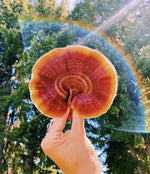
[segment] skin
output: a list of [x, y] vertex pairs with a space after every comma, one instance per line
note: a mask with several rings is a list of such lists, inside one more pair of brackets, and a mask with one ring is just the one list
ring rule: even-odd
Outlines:
[[72, 118], [73, 118], [71, 130], [67, 131], [69, 132], [63, 133], [62, 130], [64, 129], [69, 112], [69, 109], [66, 114], [63, 117], [59, 118], [54, 118], [53, 120], [53, 124], [49, 129], [47, 133], [45, 138], [41, 141], [41, 146], [45, 154], [55, 162], [65, 174], [101, 174], [101, 169], [97, 154], [94, 148], [94, 147], [87, 137], [86, 134], [84, 127], [84, 119], [80, 117], [73, 112], [72, 114]]

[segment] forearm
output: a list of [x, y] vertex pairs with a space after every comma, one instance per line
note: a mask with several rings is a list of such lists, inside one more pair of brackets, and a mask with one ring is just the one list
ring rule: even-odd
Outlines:
[[100, 164], [96, 165], [91, 166], [93, 165], [88, 166], [88, 165], [84, 168], [78, 170], [73, 174], [101, 174], [101, 169]]
[[88, 166], [88, 165], [83, 168], [82, 166], [82, 168], [78, 168], [78, 167], [68, 172], [63, 171], [66, 173], [64, 174], [102, 174], [100, 165], [98, 165], [100, 164], [96, 165], [90, 166], [92, 165]]
[[70, 154], [70, 158], [69, 159], [71, 160], [62, 159], [62, 161], [58, 160], [60, 161], [53, 159], [53, 160], [62, 171], [66, 174], [99, 174], [103, 173], [101, 171], [101, 167], [96, 153], [93, 154], [91, 158], [91, 155], [89, 159], [88, 155], [87, 157], [83, 159], [81, 155], [77, 155], [80, 157], [78, 157], [78, 161], [74, 161], [71, 156], [71, 152]]
[[91, 168], [90, 169], [87, 165], [86, 167], [81, 169], [82, 168], [78, 169], [78, 168], [71, 170], [68, 171], [68, 169], [66, 170], [61, 170], [66, 174], [103, 174], [101, 172], [101, 168], [99, 164], [98, 166], [94, 166]]
[[97, 155], [96, 158], [94, 153], [93, 155], [93, 160], [92, 158], [90, 159], [85, 160], [84, 162], [76, 167], [75, 172], [74, 174], [101, 174], [101, 168]]

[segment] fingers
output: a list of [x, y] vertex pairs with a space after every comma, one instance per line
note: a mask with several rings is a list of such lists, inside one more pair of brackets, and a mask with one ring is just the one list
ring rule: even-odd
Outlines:
[[[70, 108], [69, 107], [66, 113], [63, 117], [57, 118], [53, 118], [50, 125], [51, 125], [47, 133], [48, 135], [49, 133], [54, 135], [55, 137], [59, 138], [62, 134], [62, 132], [65, 126], [68, 116], [70, 112]], [[84, 125], [84, 118], [83, 118], [79, 116], [74, 112], [72, 112], [72, 123], [71, 132], [74, 134], [81, 135], [82, 133], [82, 136], [85, 132]]]
[[83, 118], [79, 116], [74, 112], [73, 112], [72, 116], [73, 118], [71, 130], [73, 132], [80, 133], [84, 133], [85, 132], [84, 125], [84, 118]]
[[69, 107], [66, 113], [63, 117], [57, 118], [53, 118], [53, 123], [51, 127], [50, 128], [51, 131], [57, 132], [61, 133], [60, 132], [62, 133], [63, 128], [64, 129], [68, 115], [70, 111]]

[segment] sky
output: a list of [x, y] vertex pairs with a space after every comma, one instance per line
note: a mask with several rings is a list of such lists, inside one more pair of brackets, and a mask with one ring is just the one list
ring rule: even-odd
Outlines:
[[[74, 5], [76, 2], [76, 0], [69, 0], [69, 10], [72, 10], [74, 6]], [[59, 3], [61, 3], [62, 0], [55, 0]]]

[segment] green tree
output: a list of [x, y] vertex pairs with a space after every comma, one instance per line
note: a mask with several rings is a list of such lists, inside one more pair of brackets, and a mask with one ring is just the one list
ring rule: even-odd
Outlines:
[[11, 97], [15, 84], [13, 78], [15, 74], [13, 66], [17, 60], [18, 62], [23, 51], [23, 47], [20, 35], [19, 26], [18, 28], [17, 14], [14, 14], [14, 5], [13, 7], [11, 1], [1, 1], [0, 4], [0, 10], [1, 8], [0, 15], [0, 66], [0, 70], [1, 68], [0, 77], [1, 81], [0, 86], [1, 87], [0, 92], [1, 93], [0, 100], [2, 101], [0, 107], [0, 120], [1, 118], [0, 127], [2, 127], [3, 128], [2, 133], [3, 136], [1, 136], [0, 145], [0, 169], [2, 168], [3, 162], [3, 157], [7, 150], [6, 149], [8, 146], [8, 142], [5, 142], [5, 149], [3, 148], [4, 146], [4, 141], [3, 139], [5, 135], [5, 125], [7, 126], [7, 130], [11, 129], [11, 127], [13, 123], [14, 115], [14, 111], [11, 111], [13, 113], [10, 113], [11, 107], [12, 102]]
[[67, 0], [63, 0], [60, 4], [59, 6], [56, 1], [57, 0], [36, 0], [35, 3], [35, 12], [38, 14], [35, 16], [42, 18], [40, 17], [45, 17], [49, 19], [56, 19], [63, 20], [67, 18], [69, 13], [68, 9], [67, 8]]
[[[26, 31], [25, 29], [27, 39], [23, 39], [28, 42], [26, 43], [30, 48], [27, 52], [23, 52], [20, 62], [16, 62], [14, 66], [15, 75], [14, 80], [16, 84], [13, 94], [11, 94], [11, 99], [12, 103], [11, 107], [14, 112], [12, 112], [15, 116], [15, 120], [13, 120], [13, 125], [12, 132], [7, 135], [7, 142], [9, 142], [9, 152], [5, 156], [5, 170], [9, 170], [11, 169], [14, 173], [20, 171], [24, 173], [33, 173], [37, 171], [44, 172], [51, 172], [50, 166], [54, 165], [55, 166], [53, 162], [47, 158], [45, 156], [41, 150], [40, 143], [45, 134], [46, 130], [45, 131], [46, 126], [49, 121], [48, 118], [40, 114], [31, 102], [29, 94], [28, 85], [29, 80], [31, 77], [31, 70], [33, 65], [38, 58], [45, 53], [56, 47], [61, 45], [62, 47], [71, 44], [71, 40], [73, 37], [73, 32], [69, 33], [67, 30], [67, 27], [58, 25], [57, 28], [55, 23], [48, 25], [45, 23], [41, 23], [43, 27], [37, 29], [36, 23], [31, 22], [27, 27], [25, 22]], [[61, 38], [65, 39], [65, 42], [60, 43]], [[37, 30], [36, 34], [32, 34], [36, 30]], [[14, 125], [18, 124], [17, 129]]]
[[81, 0], [75, 6], [70, 15], [70, 18], [73, 20], [81, 22], [90, 24], [91, 25], [97, 26], [101, 24], [102, 24], [113, 15], [118, 11], [118, 9], [122, 8], [124, 5], [125, 4], [129, 2], [130, 1], [124, 1], [126, 0], [121, 1], [113, 0], [106, 0], [108, 1], [102, 0], [87, 0], [83, 1]]
[[[31, 73], [31, 66], [28, 61], [28, 57], [23, 49], [23, 44], [20, 32], [19, 23], [18, 21], [20, 16], [32, 16], [37, 8], [29, 1], [19, 1], [15, 0], [15, 1], [8, 0], [6, 1], [1, 1], [0, 4], [0, 41], [0, 70], [1, 68], [0, 77], [1, 82], [0, 85], [1, 89], [0, 90], [1, 95], [0, 98], [1, 102], [0, 109], [0, 129], [1, 133], [0, 138], [0, 170], [2, 174], [4, 171], [16, 173], [20, 171], [24, 173], [32, 173], [37, 170], [43, 172], [47, 172], [53, 171], [47, 167], [52, 165], [51, 160], [45, 159], [45, 155], [41, 152], [40, 147], [40, 142], [44, 136], [45, 128], [49, 120], [45, 117], [41, 118], [38, 111], [35, 109], [31, 103], [29, 94], [28, 85]], [[44, 44], [50, 44], [51, 39], [45, 36]], [[33, 137], [38, 138], [39, 142], [33, 140]], [[52, 48], [48, 47], [43, 49], [46, 51]], [[21, 128], [15, 127], [16, 123]], [[39, 159], [43, 159], [39, 163]], [[33, 46], [34, 51], [34, 44], [36, 45], [34, 42]], [[38, 127], [42, 124], [41, 128]], [[33, 38], [33, 43], [35, 39]], [[35, 116], [39, 115], [39, 117]]]
[[[86, 129], [89, 137], [99, 151], [101, 147], [107, 155], [105, 163], [108, 169], [107, 172], [116, 174], [121, 173], [138, 173], [142, 172], [148, 174], [150, 171], [149, 159], [150, 161], [150, 138], [148, 134], [137, 134], [112, 130], [117, 127], [125, 130], [127, 122], [133, 130], [133, 125], [137, 120], [136, 116], [139, 111], [140, 103], [136, 92], [131, 92], [138, 89], [134, 85], [134, 80], [128, 74], [126, 67], [121, 66], [121, 60], [119, 55], [102, 39], [82, 29], [66, 23], [46, 22], [40, 21], [36, 22], [30, 21], [20, 21], [23, 37], [21, 38], [18, 22], [19, 17], [31, 16], [42, 17], [64, 20], [68, 18], [68, 12], [66, 6], [67, 0], [58, 5], [55, 1], [41, 0], [37, 0], [32, 3], [28, 0], [14, 1], [9, 0], [5, 1], [0, 1], [0, 26], [0, 78], [1, 82], [0, 97], [1, 102], [0, 107], [0, 165], [1, 174], [5, 171], [13, 173], [51, 173], [55, 170], [57, 173], [57, 168], [51, 160], [46, 157], [41, 150], [40, 143], [46, 131], [46, 126], [49, 121], [49, 119], [41, 114], [34, 106], [31, 101], [28, 86], [29, 81], [31, 77], [31, 70], [33, 65], [40, 56], [54, 48], [59, 47], [63, 47], [67, 45], [81, 43], [95, 49], [99, 50], [109, 58], [116, 67], [119, 77], [119, 83], [118, 94], [110, 110], [104, 115], [95, 119], [86, 120]], [[147, 95], [149, 94], [150, 84], [149, 71], [149, 33], [149, 20], [143, 16], [149, 16], [149, 3], [141, 7], [135, 12], [133, 12], [118, 24], [113, 25], [111, 28], [107, 28], [106, 33], [126, 49], [140, 69], [143, 76], [147, 89]], [[87, 0], [77, 3], [70, 15], [70, 20], [75, 20], [97, 26], [103, 23], [128, 2], [126, 1], [91, 1]], [[24, 52], [23, 49], [22, 39], [26, 46]], [[105, 127], [110, 127], [113, 129], [108, 129]], [[100, 125], [105, 128], [99, 128]], [[144, 27], [142, 24], [144, 19]], [[136, 130], [136, 123], [134, 126]]]
[[[103, 25], [103, 32], [118, 43], [122, 47], [126, 50], [140, 70], [143, 75], [143, 81], [145, 84], [146, 88], [147, 103], [149, 103], [149, 70], [150, 72], [148, 55], [149, 49], [149, 37], [148, 37], [150, 33], [149, 28], [149, 19], [145, 16], [149, 16], [149, 4], [145, 0], [140, 4], [140, 8], [134, 8], [122, 18], [119, 18], [116, 23], [112, 23], [112, 25], [108, 25], [104, 28], [105, 24], [109, 19], [129, 2], [117, 1], [111, 1], [108, 6], [108, 2], [98, 1], [94, 2], [90, 1], [82, 1], [76, 5], [70, 16], [72, 20], [81, 21], [96, 26], [100, 25], [96, 30], [100, 32], [99, 28]], [[96, 135], [100, 134], [99, 138], [104, 139], [104, 142], [99, 140], [99, 146], [101, 147], [106, 145], [106, 151], [107, 153], [106, 162], [108, 166], [108, 172], [117, 173], [122, 173], [123, 165], [125, 164], [131, 166], [123, 173], [135, 173], [139, 172], [148, 173], [149, 171], [149, 163], [146, 161], [149, 161], [149, 135], [145, 140], [143, 134], [139, 135], [142, 138], [137, 142], [136, 137], [134, 144], [130, 137], [132, 135], [134, 138], [135, 134], [127, 133], [128, 137], [127, 135], [124, 139], [120, 138], [125, 134], [122, 132], [110, 131], [105, 128], [104, 132], [102, 128], [100, 132], [95, 131], [97, 129], [91, 127], [92, 132]], [[113, 128], [121, 126], [121, 123], [127, 123], [132, 127], [133, 123], [136, 123], [136, 119], [137, 115], [138, 107], [138, 98], [135, 100], [137, 96], [133, 94], [131, 81], [124, 78], [127, 74], [122, 70], [123, 74], [119, 74], [119, 87], [117, 96], [110, 110], [104, 115], [95, 121], [101, 124]], [[119, 150], [114, 147], [120, 145], [124, 149], [123, 154], [120, 154], [120, 158], [124, 159], [123, 162], [118, 165], [118, 159], [112, 159], [113, 155], [118, 153]], [[114, 62], [114, 56], [108, 54], [109, 50], [104, 50], [104, 54], [109, 58], [113, 57], [111, 60], [116, 65], [116, 69], [119, 70], [120, 63]], [[107, 138], [105, 137], [108, 133], [109, 141], [104, 143]], [[91, 137], [93, 143], [97, 144], [95, 139]], [[89, 39], [89, 46], [93, 44]], [[129, 154], [127, 159], [124, 154]], [[128, 128], [124, 124], [123, 129]], [[130, 160], [130, 164], [127, 162], [129, 157]], [[144, 151], [146, 147], [147, 147], [147, 151]], [[138, 154], [141, 158], [137, 158]], [[139, 159], [143, 159], [144, 163]], [[116, 137], [114, 140], [114, 133]], [[129, 130], [131, 128], [128, 126]], [[117, 134], [120, 136], [116, 136]], [[128, 141], [128, 143], [124, 142]], [[138, 148], [134, 147], [138, 146]]]

